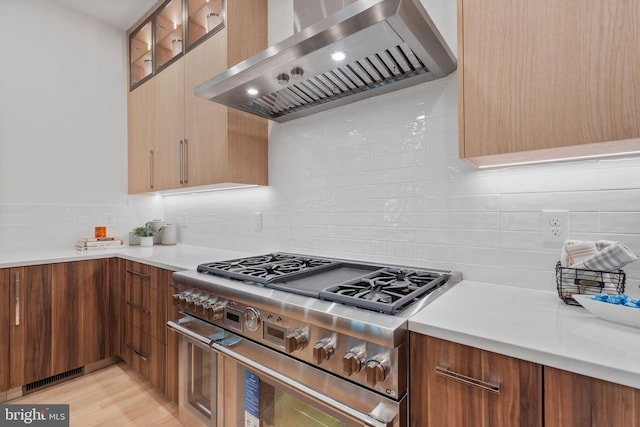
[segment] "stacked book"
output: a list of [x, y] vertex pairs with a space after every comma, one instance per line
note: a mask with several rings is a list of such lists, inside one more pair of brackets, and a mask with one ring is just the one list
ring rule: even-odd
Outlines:
[[118, 249], [123, 247], [123, 241], [118, 237], [104, 237], [98, 238], [90, 237], [86, 237], [81, 239], [76, 242], [76, 250], [84, 252], [87, 251], [103, 250], [108, 249]]

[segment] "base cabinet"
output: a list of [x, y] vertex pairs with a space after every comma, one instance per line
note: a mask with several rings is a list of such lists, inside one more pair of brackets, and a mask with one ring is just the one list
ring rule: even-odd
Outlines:
[[483, 427], [542, 427], [542, 366], [537, 364], [431, 337], [411, 333], [410, 338], [410, 361], [411, 367], [410, 390], [410, 425], [417, 427], [464, 427], [468, 426]]
[[8, 274], [9, 288], [9, 322], [10, 362], [9, 389], [15, 388], [81, 367], [108, 357], [109, 328], [107, 319], [108, 313], [108, 260], [101, 259], [10, 268], [3, 271], [3, 278]]
[[123, 360], [173, 400], [177, 402], [178, 385], [177, 380], [177, 338], [167, 330], [166, 324], [172, 311], [170, 283], [172, 279], [172, 271], [127, 260], [124, 264], [123, 281], [124, 287], [121, 300], [123, 317], [122, 328], [122, 339], [120, 354]]
[[[0, 269], [0, 342], [5, 349], [10, 347], [9, 333], [11, 322], [10, 313], [11, 305], [16, 302], [10, 299], [10, 273], [9, 269]], [[0, 351], [0, 401], [2, 401], [2, 395], [1, 393], [9, 389], [9, 351]]]
[[610, 427], [615, 426], [640, 427], [640, 390], [549, 367], [544, 367], [544, 399], [545, 427]]

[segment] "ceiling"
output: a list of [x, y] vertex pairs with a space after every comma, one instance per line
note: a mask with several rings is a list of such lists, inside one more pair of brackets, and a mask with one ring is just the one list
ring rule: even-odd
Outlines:
[[54, 0], [58, 3], [85, 14], [119, 29], [125, 31], [127, 30], [154, 5], [156, 4], [158, 0], [111, 0], [107, 1], [101, 0]]

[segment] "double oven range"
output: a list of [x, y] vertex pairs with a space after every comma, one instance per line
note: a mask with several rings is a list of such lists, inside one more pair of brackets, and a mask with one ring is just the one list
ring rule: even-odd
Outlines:
[[183, 336], [180, 352], [180, 418], [185, 425], [264, 427], [275, 426], [406, 426], [408, 413], [408, 318], [460, 280], [460, 273], [441, 270], [390, 266], [285, 253], [273, 254], [202, 264], [194, 271], [174, 272], [174, 303], [180, 307], [181, 318], [168, 322], [168, 326]]

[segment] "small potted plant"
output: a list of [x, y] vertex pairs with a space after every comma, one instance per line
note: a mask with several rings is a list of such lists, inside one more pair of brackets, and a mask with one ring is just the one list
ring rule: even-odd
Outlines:
[[153, 237], [159, 233], [159, 229], [151, 222], [147, 222], [144, 226], [135, 228], [133, 231], [133, 235], [140, 237], [140, 246], [153, 246]]

